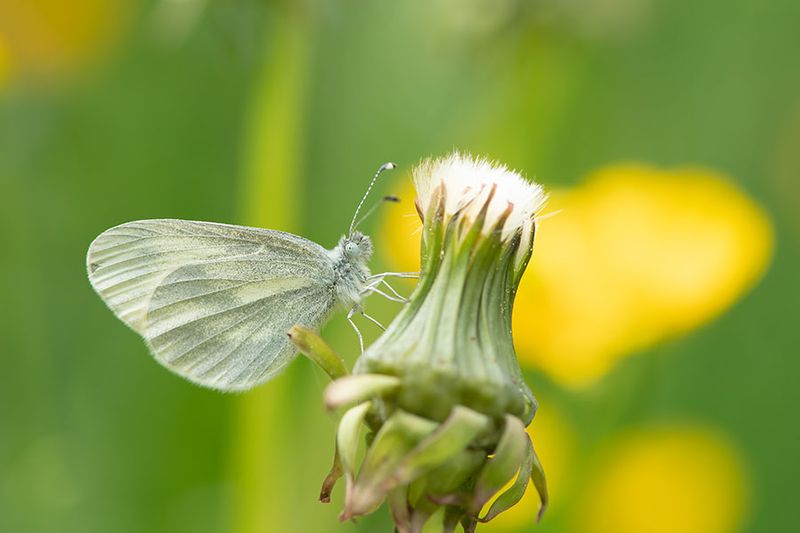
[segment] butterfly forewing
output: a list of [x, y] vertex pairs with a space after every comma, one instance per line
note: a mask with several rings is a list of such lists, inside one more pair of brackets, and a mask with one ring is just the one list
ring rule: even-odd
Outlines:
[[90, 279], [95, 289], [118, 316], [145, 338], [155, 357], [168, 368], [197, 383], [222, 390], [243, 390], [269, 379], [290, 361], [295, 354], [285, 334], [294, 323], [318, 328], [333, 308], [335, 296], [331, 289], [334, 275], [331, 259], [324, 248], [298, 236], [276, 231], [212, 223], [175, 220], [150, 220], [123, 224], [101, 234], [91, 245], [87, 259]]

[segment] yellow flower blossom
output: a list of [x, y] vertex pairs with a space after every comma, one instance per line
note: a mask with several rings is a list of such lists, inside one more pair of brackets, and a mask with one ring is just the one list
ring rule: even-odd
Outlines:
[[[720, 173], [698, 169], [661, 170], [641, 165], [622, 165], [602, 169], [573, 190], [552, 192], [548, 210], [559, 214], [540, 223], [533, 259], [518, 292], [514, 317], [515, 336], [521, 361], [545, 372], [565, 385], [583, 385], [603, 376], [620, 358], [702, 325], [732, 305], [764, 273], [772, 252], [772, 228], [764, 211]], [[413, 213], [413, 194], [409, 188], [399, 193], [406, 207], [387, 211], [386, 234], [390, 264], [404, 271], [417, 268], [418, 237], [412, 237], [420, 224]]]
[[671, 427], [637, 431], [620, 438], [602, 459], [597, 470], [586, 476], [590, 481], [573, 514], [575, 518], [574, 531], [582, 533], [732, 533], [740, 528], [747, 511], [746, 473], [741, 458], [727, 438], [720, 434], [700, 427]]
[[764, 272], [772, 251], [772, 230], [765, 212], [724, 177], [711, 171], [695, 169], [668, 171], [632, 165], [606, 168], [589, 177], [585, 184], [571, 191], [553, 194], [550, 209], [563, 211], [541, 225], [530, 273], [521, 284], [514, 324], [522, 358], [565, 384], [583, 384], [602, 376], [619, 358], [705, 323], [732, 305]]

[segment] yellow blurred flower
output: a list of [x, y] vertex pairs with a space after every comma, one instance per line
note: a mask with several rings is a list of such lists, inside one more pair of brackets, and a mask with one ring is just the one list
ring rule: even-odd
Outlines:
[[700, 427], [672, 427], [639, 431], [621, 437], [604, 458], [596, 471], [589, 473], [590, 483], [581, 497], [575, 512], [575, 531], [582, 533], [731, 533], [739, 529], [746, 514], [748, 497], [746, 474], [741, 458], [727, 438], [720, 434]]
[[5, 86], [10, 76], [11, 70], [10, 54], [2, 35], [0, 35], [0, 91]]
[[[772, 253], [772, 228], [764, 211], [721, 174], [699, 169], [662, 170], [640, 165], [612, 166], [595, 173], [582, 185], [570, 191], [554, 191], [547, 211], [560, 213], [540, 223], [533, 259], [519, 289], [514, 317], [515, 338], [522, 362], [541, 369], [565, 385], [583, 385], [603, 376], [620, 358], [705, 323], [732, 305], [764, 273]], [[391, 265], [404, 271], [417, 268], [419, 222], [414, 213], [411, 186], [400, 193], [405, 208], [388, 210], [384, 232]]]
[[701, 325], [729, 307], [764, 273], [772, 252], [772, 230], [765, 212], [720, 174], [701, 169], [664, 170], [632, 165], [606, 168], [589, 177], [585, 184], [571, 191], [553, 194], [550, 209], [564, 211], [542, 224], [536, 239], [536, 251], [529, 273], [520, 288], [514, 324], [521, 357], [566, 384], [582, 384], [600, 377], [621, 357]]
[[14, 73], [28, 73], [40, 76], [62, 75], [102, 55], [119, 35], [122, 24], [136, 0], [126, 0], [111, 2], [104, 0], [75, 0], [67, 2], [60, 0], [4, 0], [0, 5], [0, 76], [2, 78], [3, 65], [14, 65]]
[[382, 210], [381, 233], [386, 246], [380, 246], [380, 251], [384, 256], [384, 260], [394, 269], [405, 272], [420, 271], [420, 247], [422, 224], [415, 207], [416, 194], [412, 180], [408, 177], [404, 177], [391, 193], [401, 200], [398, 204], [392, 205]]

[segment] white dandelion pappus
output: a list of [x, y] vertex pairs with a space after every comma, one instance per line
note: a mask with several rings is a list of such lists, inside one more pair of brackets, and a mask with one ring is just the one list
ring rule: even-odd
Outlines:
[[495, 187], [494, 196], [487, 212], [487, 227], [492, 225], [491, 221], [501, 216], [510, 203], [514, 207], [503, 228], [503, 238], [518, 228], [529, 227], [547, 200], [542, 185], [528, 181], [517, 172], [511, 170], [504, 165], [458, 152], [455, 152], [445, 158], [425, 160], [414, 169], [413, 176], [422, 211], [426, 212], [429, 202], [437, 188], [442, 184], [446, 191], [445, 215], [451, 215], [463, 207], [467, 208], [466, 215], [476, 216], [490, 193], [491, 189]]
[[458, 152], [454, 152], [447, 157], [423, 160], [412, 172], [420, 211], [425, 214], [439, 186], [445, 190], [444, 216], [448, 218], [463, 208], [464, 216], [474, 219], [483, 207], [489, 195], [493, 194], [486, 216], [487, 222], [484, 226], [484, 232], [496, 222], [511, 205], [511, 211], [502, 229], [502, 240], [521, 229], [520, 255], [527, 249], [533, 237], [533, 228], [547, 200], [547, 195], [540, 184], [526, 180], [522, 175], [499, 163]]

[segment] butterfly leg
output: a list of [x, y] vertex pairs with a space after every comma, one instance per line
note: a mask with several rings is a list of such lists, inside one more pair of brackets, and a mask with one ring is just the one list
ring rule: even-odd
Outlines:
[[399, 301], [379, 289], [377, 285], [380, 285], [384, 278], [377, 278], [375, 279], [370, 279], [369, 283], [361, 290], [361, 295], [364, 296], [374, 292], [379, 294], [385, 298], [395, 301]]
[[394, 296], [387, 294], [377, 287], [383, 283], [387, 284], [382, 277], [369, 276], [367, 285], [361, 290], [361, 295], [366, 295], [370, 293], [376, 293], [381, 295], [391, 301], [405, 303], [408, 301], [404, 297], [397, 293], [393, 288], [389, 287]]
[[350, 309], [347, 315], [347, 320], [353, 328], [358, 336], [360, 348], [362, 355], [364, 352], [364, 344], [362, 335], [360, 331], [357, 326], [352, 319], [352, 317], [357, 310], [357, 306]]
[[378, 294], [391, 301], [403, 303], [407, 303], [408, 301], [407, 299], [399, 295], [395, 296], [392, 296], [384, 292], [376, 287], [368, 287], [365, 292]]
[[[368, 277], [369, 282], [362, 292], [365, 293], [370, 293], [370, 292], [379, 294], [383, 296], [388, 300], [403, 303], [407, 303], [408, 299], [400, 294], [386, 281], [385, 276], [393, 274], [394, 273], [383, 273]], [[392, 295], [387, 294], [377, 287], [382, 284], [385, 285], [391, 293]], [[408, 275], [414, 273], [400, 273], [398, 274]]]
[[380, 278], [389, 277], [394, 277], [414, 279], [419, 279], [420, 275], [420, 272], [385, 272], [381, 273], [372, 275], [367, 278], [369, 280]]
[[382, 284], [384, 284], [395, 297], [400, 299], [404, 302], [407, 303], [409, 299], [405, 297], [400, 294], [384, 279], [382, 279]]
[[361, 314], [362, 316], [373, 323], [382, 330], [384, 331], [387, 329], [376, 319], [368, 315], [362, 311]]
[[366, 286], [362, 290], [361, 292], [364, 293], [368, 292], [380, 285], [383, 280], [381, 277], [375, 278], [371, 276], [367, 278], [368, 282]]

